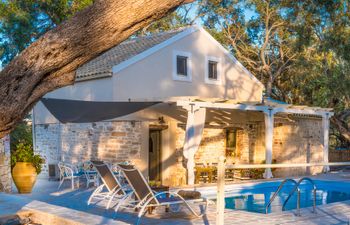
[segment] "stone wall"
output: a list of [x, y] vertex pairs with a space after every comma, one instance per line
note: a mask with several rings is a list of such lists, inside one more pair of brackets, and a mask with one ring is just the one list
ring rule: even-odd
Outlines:
[[[284, 164], [296, 163], [323, 162], [323, 140], [322, 123], [321, 119], [313, 118], [301, 118], [296, 117], [289, 119], [276, 119], [274, 127], [273, 156], [277, 163], [286, 163]], [[322, 167], [309, 167], [307, 168], [292, 168], [276, 169], [273, 175], [277, 177], [289, 175], [287, 176], [305, 175], [319, 173], [322, 171]]]
[[[202, 140], [198, 150], [195, 155], [195, 163], [217, 163], [220, 156], [225, 155], [226, 137], [225, 130], [221, 129], [209, 128], [204, 128], [203, 133]], [[185, 129], [183, 126], [179, 126], [177, 130], [177, 134], [176, 149], [178, 149], [178, 156], [182, 157], [182, 149], [184, 141], [185, 133]]]
[[59, 136], [60, 125], [58, 124], [46, 124], [42, 125], [36, 125], [34, 129], [35, 129], [35, 153], [40, 155], [45, 159], [45, 163], [42, 167], [42, 171], [39, 176], [42, 177], [48, 177], [48, 165], [51, 164], [56, 164], [61, 160], [60, 149], [60, 138], [59, 140], [60, 134]]
[[[47, 164], [56, 164], [60, 160], [72, 163], [77, 163], [92, 159], [99, 159], [112, 162], [131, 161], [138, 166], [143, 161], [144, 168], [148, 167], [148, 146], [142, 138], [148, 141], [147, 130], [143, 130], [142, 122], [124, 121], [88, 123], [76, 124], [59, 124], [36, 125], [36, 151], [46, 158], [46, 165], [43, 169], [43, 175], [47, 175]], [[322, 141], [323, 143], [322, 123], [321, 119], [310, 118], [284, 117], [276, 116], [274, 125], [273, 160], [277, 163], [292, 163], [319, 162], [323, 160]], [[263, 163], [265, 159], [265, 125], [263, 121], [250, 121], [244, 124], [232, 124], [237, 130], [236, 156], [235, 161], [239, 163]], [[226, 142], [226, 129], [218, 127], [205, 127], [203, 134], [203, 138], [195, 157], [196, 163], [217, 163], [220, 156], [225, 154]], [[182, 150], [184, 139], [185, 129], [184, 125], [178, 125], [174, 128], [175, 144], [175, 164], [168, 173], [170, 177], [180, 177], [185, 180], [186, 173]], [[282, 177], [321, 172], [322, 167], [308, 169], [304, 168], [277, 169], [272, 172], [275, 177]], [[145, 153], [140, 154], [142, 148], [146, 149]]]
[[3, 137], [5, 138], [0, 139], [0, 192], [11, 192], [11, 182], [12, 184], [11, 172], [10, 157], [9, 136]]
[[56, 164], [61, 160], [65, 162], [76, 164], [82, 162], [92, 159], [97, 159], [112, 162], [131, 161], [137, 165], [141, 159], [140, 151], [141, 149], [141, 122], [131, 122], [120, 121], [116, 122], [105, 122], [91, 123], [69, 124], [56, 124], [36, 125], [36, 152], [42, 155], [46, 160], [46, 164], [43, 169], [43, 176], [48, 175], [47, 164]]
[[[323, 162], [323, 142], [322, 123], [321, 119], [315, 118], [296, 118], [276, 117], [274, 127], [273, 154], [273, 160], [277, 163], [296, 163], [319, 162]], [[246, 164], [251, 163], [260, 164], [265, 162], [265, 125], [263, 121], [251, 121], [246, 124], [232, 124], [237, 130], [236, 155], [235, 162]], [[217, 163], [219, 156], [225, 154], [226, 140], [225, 129], [215, 128], [205, 128], [203, 132], [202, 142], [195, 156], [195, 162], [198, 163], [206, 162]], [[282, 177], [313, 174], [322, 172], [322, 167], [313, 167], [311, 168], [299, 168], [275, 169], [273, 173], [275, 177]], [[180, 159], [182, 156], [182, 149], [185, 131], [183, 126], [179, 126], [177, 130], [176, 154]], [[179, 160], [183, 165], [185, 169], [184, 160]]]

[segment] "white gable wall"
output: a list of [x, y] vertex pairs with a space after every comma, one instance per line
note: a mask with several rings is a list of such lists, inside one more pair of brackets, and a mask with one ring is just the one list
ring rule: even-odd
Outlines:
[[[112, 77], [78, 82], [73, 85], [58, 89], [45, 95], [45, 97], [52, 98], [94, 101], [107, 101], [150, 100], [162, 100], [170, 97], [183, 96], [191, 96], [235, 99], [238, 101], [260, 101], [262, 97], [263, 86], [255, 79], [243, 68], [232, 60], [213, 39], [207, 32], [200, 29], [137, 62], [115, 73]], [[192, 75], [192, 81], [190, 82], [173, 80], [173, 57], [175, 51], [186, 52], [191, 53]], [[222, 81], [220, 85], [214, 84], [209, 84], [205, 82], [205, 72], [207, 65], [206, 58], [211, 57], [220, 59], [220, 69]], [[35, 124], [58, 123], [56, 119], [40, 102], [34, 107], [35, 115]], [[138, 115], [138, 117], [149, 118], [150, 115]], [[128, 116], [123, 118], [128, 120]]]
[[[47, 98], [69, 99], [74, 100], [97, 101], [113, 101], [113, 87], [112, 78], [105, 78], [99, 79], [86, 81], [82, 82], [78, 82], [73, 85], [68, 86], [58, 89], [47, 94], [44, 96]], [[46, 108], [41, 102], [38, 102], [34, 108], [35, 122], [37, 124], [57, 123], [58, 121]]]
[[[239, 101], [261, 101], [262, 97], [263, 86], [249, 75], [249, 73], [231, 59], [204, 33], [206, 31], [197, 31], [184, 38], [168, 46], [114, 74], [113, 78], [113, 98], [118, 101], [137, 100], [151, 100], [164, 99], [177, 96], [187, 96], [210, 97], [235, 99]], [[173, 56], [176, 51], [191, 53], [192, 75], [192, 82], [173, 80], [173, 74], [174, 67], [173, 62]], [[220, 58], [222, 80], [221, 85], [213, 84], [209, 84], [205, 82], [205, 71], [207, 66], [206, 57]]]

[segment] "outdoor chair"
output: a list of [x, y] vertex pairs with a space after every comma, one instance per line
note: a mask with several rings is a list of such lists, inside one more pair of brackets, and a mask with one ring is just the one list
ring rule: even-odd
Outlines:
[[88, 188], [91, 182], [94, 186], [98, 186], [99, 182], [99, 177], [96, 170], [95, 170], [93, 165], [91, 161], [87, 161], [83, 164], [82, 168], [86, 181], [86, 187]]
[[[176, 208], [171, 206], [178, 206], [183, 203], [196, 217], [200, 217], [204, 215], [206, 211], [208, 204], [213, 202], [203, 198], [195, 199], [185, 199], [180, 195], [178, 193], [166, 191], [164, 192], [158, 192], [153, 191], [140, 171], [134, 167], [129, 165], [119, 165], [119, 166], [123, 172], [127, 180], [133, 191], [133, 193], [128, 194], [121, 200], [120, 200], [115, 209], [116, 213], [120, 208], [135, 210], [139, 210], [137, 222], [136, 224], [139, 224], [142, 216], [146, 213], [147, 209], [152, 208], [150, 209], [160, 206], [170, 207], [174, 212], [178, 212], [178, 210], [173, 210]], [[188, 203], [205, 203], [205, 207], [203, 213], [197, 213]], [[133, 196], [136, 199], [132, 199]]]
[[108, 202], [105, 209], [109, 209], [113, 199], [120, 199], [126, 195], [126, 189], [124, 189], [118, 180], [114, 175], [109, 166], [101, 161], [91, 161], [95, 168], [103, 183], [99, 186], [96, 189], [90, 196], [88, 201], [88, 205], [90, 205], [92, 201], [92, 200], [96, 199], [101, 201], [104, 200], [108, 200]]
[[60, 182], [58, 188], [59, 190], [64, 181], [69, 180], [71, 181], [71, 187], [73, 191], [75, 182], [76, 181], [78, 181], [78, 188], [80, 184], [80, 179], [81, 173], [79, 173], [78, 168], [73, 165], [66, 163], [59, 162], [58, 164], [60, 175]]

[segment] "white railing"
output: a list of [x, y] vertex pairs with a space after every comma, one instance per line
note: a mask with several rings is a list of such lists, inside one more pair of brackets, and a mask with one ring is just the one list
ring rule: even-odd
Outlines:
[[284, 164], [243, 164], [225, 165], [225, 158], [221, 157], [219, 160], [218, 167], [217, 190], [217, 201], [216, 224], [219, 225], [223, 225], [224, 223], [225, 195], [224, 197], [225, 185], [225, 169], [255, 169], [259, 168], [263, 169], [270, 168], [284, 168], [303, 167], [326, 166], [345, 166], [349, 165], [350, 167], [350, 162], [335, 162], [327, 163], [323, 162], [315, 163], [306, 163]]
[[341, 166], [350, 165], [350, 162], [335, 162], [327, 163], [321, 162], [317, 163], [305, 163], [285, 164], [242, 164], [226, 165], [225, 168], [230, 169], [247, 169], [266, 168], [285, 168], [300, 167], [304, 167], [323, 166]]

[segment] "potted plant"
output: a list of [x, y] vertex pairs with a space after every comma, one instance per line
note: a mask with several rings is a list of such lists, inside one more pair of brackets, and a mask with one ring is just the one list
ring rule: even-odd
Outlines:
[[41, 171], [42, 164], [44, 161], [40, 155], [35, 155], [31, 144], [18, 143], [16, 146], [15, 151], [12, 151], [11, 157], [12, 175], [15, 184], [20, 194], [21, 193], [30, 193], [36, 181], [37, 176]]

